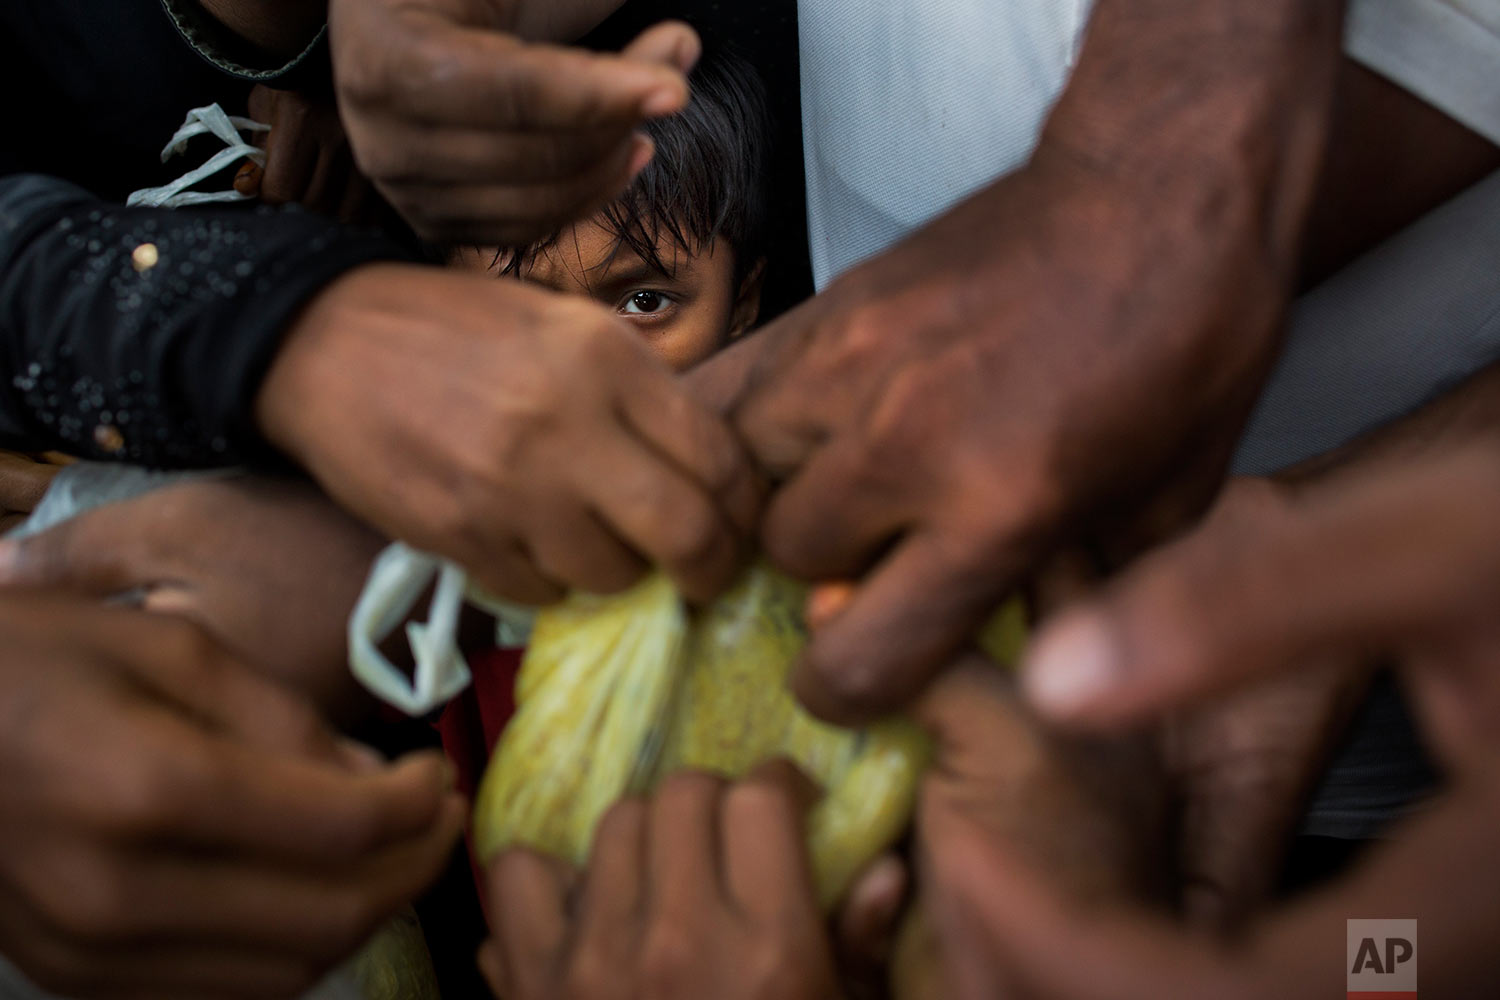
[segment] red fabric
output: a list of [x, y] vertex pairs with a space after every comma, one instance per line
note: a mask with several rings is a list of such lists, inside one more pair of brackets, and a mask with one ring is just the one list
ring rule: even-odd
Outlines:
[[[469, 655], [472, 685], [446, 706], [435, 723], [446, 755], [455, 767], [457, 789], [472, 803], [484, 770], [503, 730], [514, 712], [514, 687], [523, 651], [515, 649], [492, 648]], [[471, 826], [466, 834], [471, 862], [481, 903], [488, 912], [483, 871], [475, 857]]]

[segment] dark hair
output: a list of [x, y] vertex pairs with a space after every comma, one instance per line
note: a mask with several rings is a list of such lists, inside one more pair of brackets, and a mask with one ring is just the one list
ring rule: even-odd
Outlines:
[[[617, 239], [609, 259], [626, 247], [665, 276], [675, 272], [675, 262], [663, 260], [657, 248], [665, 235], [689, 253], [696, 253], [720, 237], [734, 249], [737, 283], [765, 254], [768, 210], [767, 167], [771, 129], [764, 86], [752, 65], [724, 44], [707, 44], [689, 79], [693, 97], [682, 113], [649, 121], [643, 128], [655, 144], [655, 155], [622, 196], [601, 211], [602, 222]], [[562, 231], [529, 246], [502, 249], [496, 263], [504, 262], [501, 273], [520, 273], [528, 262], [554, 244]]]

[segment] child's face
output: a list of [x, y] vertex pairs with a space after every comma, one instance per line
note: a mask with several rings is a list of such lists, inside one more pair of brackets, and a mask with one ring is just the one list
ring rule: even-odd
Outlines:
[[[694, 255], [675, 245], [669, 236], [659, 250], [661, 259], [676, 269], [670, 277], [654, 269], [623, 243], [616, 249], [616, 236], [592, 219], [564, 230], [555, 243], [539, 252], [522, 270], [521, 279], [564, 293], [588, 296], [636, 327], [645, 341], [661, 359], [678, 372], [694, 366], [753, 325], [759, 302], [759, 274], [753, 274], [737, 287], [734, 253], [725, 241], [717, 239]], [[453, 258], [454, 265], [467, 270], [492, 271], [496, 254], [491, 250], [464, 249]]]

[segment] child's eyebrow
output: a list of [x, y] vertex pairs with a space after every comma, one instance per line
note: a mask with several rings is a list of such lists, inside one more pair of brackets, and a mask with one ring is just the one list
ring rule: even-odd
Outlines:
[[622, 254], [606, 271], [598, 285], [601, 289], [612, 292], [628, 286], [648, 282], [672, 281], [674, 276], [651, 265], [633, 254]]

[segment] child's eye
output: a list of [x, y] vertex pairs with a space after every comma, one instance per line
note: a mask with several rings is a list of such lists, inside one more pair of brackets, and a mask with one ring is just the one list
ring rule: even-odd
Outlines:
[[654, 315], [664, 311], [671, 305], [671, 299], [661, 292], [649, 290], [640, 290], [630, 294], [625, 300], [621, 307], [621, 312], [627, 315]]

